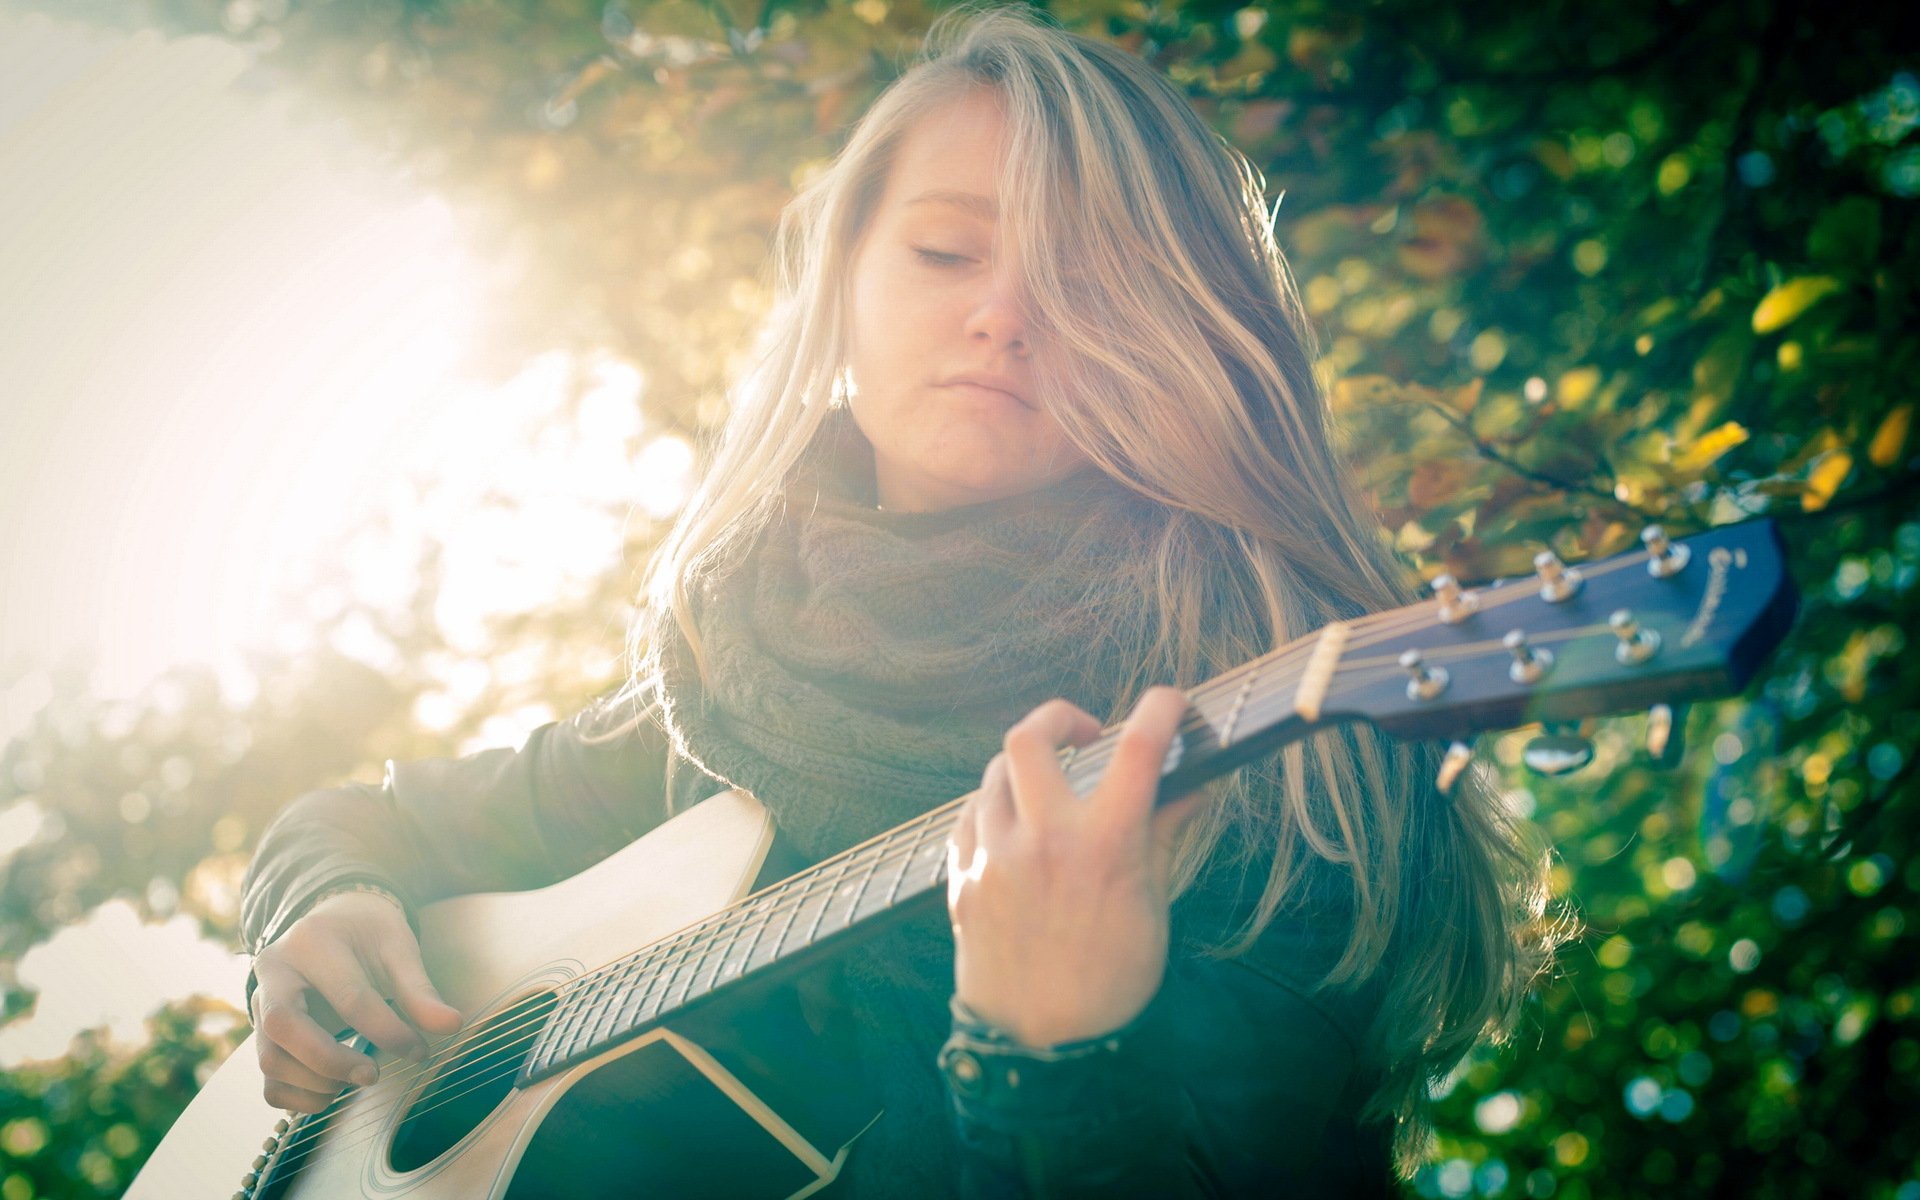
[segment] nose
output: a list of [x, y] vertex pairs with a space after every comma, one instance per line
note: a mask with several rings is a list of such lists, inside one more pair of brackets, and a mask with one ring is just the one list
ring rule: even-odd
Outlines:
[[1021, 302], [1016, 281], [996, 271], [984, 291], [974, 299], [966, 324], [965, 332], [970, 341], [997, 351], [1004, 351], [1017, 358], [1025, 358], [1031, 353], [1031, 338], [1024, 306]]

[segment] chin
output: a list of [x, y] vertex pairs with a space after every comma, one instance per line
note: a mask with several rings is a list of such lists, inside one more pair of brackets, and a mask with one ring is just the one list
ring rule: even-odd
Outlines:
[[937, 477], [950, 487], [977, 494], [982, 501], [1034, 491], [1047, 487], [1062, 477], [1056, 472], [1037, 470], [1027, 461], [1016, 464], [973, 463], [958, 471], [949, 471]]

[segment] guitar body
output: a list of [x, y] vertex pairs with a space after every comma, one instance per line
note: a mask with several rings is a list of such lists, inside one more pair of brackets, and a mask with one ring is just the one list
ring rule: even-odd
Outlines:
[[[382, 1069], [379, 1083], [349, 1092], [325, 1114], [297, 1120], [278, 1136], [251, 1037], [229, 1057], [171, 1129], [127, 1193], [128, 1200], [244, 1196], [251, 1200], [363, 1197], [530, 1200], [587, 1195], [803, 1196], [835, 1178], [849, 1144], [877, 1113], [855, 1099], [857, 1080], [832, 1078], [847, 1071], [793, 989], [707, 1007], [693, 1018], [649, 1030], [576, 1065], [520, 1088], [513, 1077], [559, 986], [717, 912], [749, 892], [768, 863], [774, 828], [764, 808], [742, 792], [727, 792], [698, 805], [584, 872], [536, 892], [462, 896], [430, 905], [420, 913], [422, 955], [440, 993], [471, 1019], [453, 1039], [474, 1049], [427, 1070], [369, 1049]], [[265, 1139], [267, 1160], [253, 1181], [243, 1180]]]

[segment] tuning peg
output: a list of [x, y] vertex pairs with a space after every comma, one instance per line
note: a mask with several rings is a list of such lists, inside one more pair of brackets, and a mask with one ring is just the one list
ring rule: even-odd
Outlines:
[[1655, 704], [1649, 709], [1647, 731], [1647, 749], [1655, 767], [1670, 768], [1678, 766], [1684, 755], [1684, 731], [1686, 705]]
[[1535, 556], [1534, 563], [1541, 585], [1539, 591], [1541, 598], [1551, 603], [1562, 603], [1577, 593], [1583, 585], [1583, 577], [1577, 569], [1568, 567], [1551, 549], [1543, 550]]
[[1457, 579], [1450, 574], [1442, 573], [1434, 578], [1430, 585], [1439, 602], [1438, 616], [1442, 623], [1452, 625], [1460, 623], [1479, 610], [1479, 598], [1477, 593], [1463, 590]]
[[1472, 749], [1468, 743], [1456, 741], [1451, 743], [1444, 755], [1436, 776], [1436, 787], [1442, 795], [1450, 795], [1460, 776], [1471, 761]]
[[1650, 659], [1660, 648], [1661, 640], [1657, 631], [1642, 628], [1629, 609], [1622, 608], [1614, 612], [1609, 619], [1609, 626], [1620, 640], [1614, 651], [1617, 659], [1623, 665], [1638, 665]]
[[1443, 692], [1448, 685], [1449, 675], [1444, 667], [1424, 665], [1422, 652], [1416, 648], [1409, 648], [1400, 656], [1399, 665], [1408, 672], [1410, 676], [1406, 691], [1409, 700], [1418, 701], [1431, 700]]
[[1545, 776], [1557, 776], [1570, 773], [1588, 765], [1593, 760], [1594, 750], [1592, 743], [1578, 731], [1578, 725], [1551, 723], [1543, 726], [1543, 732], [1530, 739], [1522, 753], [1522, 761], [1534, 773]]
[[1672, 543], [1660, 525], [1649, 525], [1642, 530], [1641, 538], [1649, 553], [1648, 570], [1653, 577], [1663, 579], [1674, 575], [1686, 566], [1690, 557], [1690, 551], [1687, 545]]
[[1537, 648], [1530, 646], [1525, 630], [1513, 629], [1504, 637], [1503, 644], [1514, 657], [1509, 673], [1515, 683], [1530, 684], [1538, 682], [1553, 665], [1554, 657], [1551, 651], [1543, 647]]

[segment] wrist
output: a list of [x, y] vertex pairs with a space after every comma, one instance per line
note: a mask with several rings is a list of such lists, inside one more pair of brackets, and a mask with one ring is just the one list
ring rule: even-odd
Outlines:
[[1089, 1034], [1060, 1022], [1034, 1021], [1003, 1021], [987, 1015], [972, 1006], [956, 992], [949, 1003], [955, 1034], [1016, 1053], [1042, 1058], [1063, 1058], [1074, 1057], [1102, 1045], [1128, 1031], [1134, 1022], [1122, 1022]]
[[407, 909], [405, 902], [391, 889], [381, 884], [362, 880], [354, 880], [330, 885], [317, 892], [306, 905], [306, 911], [310, 912], [325, 902], [341, 895], [366, 894], [384, 898], [405, 913]]
[[955, 1017], [975, 1026], [990, 1026], [1021, 1046], [1040, 1049], [1096, 1040], [1133, 1025], [1152, 1004], [1165, 983], [1165, 965], [1149, 980], [1136, 980], [1102, 991], [1029, 985], [1010, 988], [989, 986], [961, 964], [957, 965], [953, 1005]]
[[957, 1110], [968, 1119], [996, 1127], [1006, 1123], [1100, 1120], [1115, 1111], [1154, 1103], [1152, 1097], [1167, 1092], [1145, 1058], [1144, 1016], [1099, 1036], [1041, 1046], [1023, 1042], [1014, 1032], [979, 1017], [956, 995], [952, 1000], [953, 1030], [937, 1059]]

